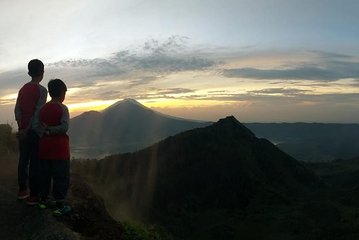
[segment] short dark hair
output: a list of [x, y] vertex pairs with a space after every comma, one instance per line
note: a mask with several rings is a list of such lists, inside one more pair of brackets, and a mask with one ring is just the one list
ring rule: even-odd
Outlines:
[[48, 86], [49, 94], [52, 98], [56, 98], [61, 97], [62, 94], [67, 91], [67, 88], [65, 84], [62, 80], [58, 79], [53, 79], [48, 82]]
[[32, 77], [36, 77], [41, 76], [44, 72], [44, 65], [41, 60], [36, 59], [32, 59], [28, 64], [28, 74]]

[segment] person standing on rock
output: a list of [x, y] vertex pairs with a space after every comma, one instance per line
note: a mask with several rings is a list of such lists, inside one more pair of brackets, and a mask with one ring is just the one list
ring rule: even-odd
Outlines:
[[27, 199], [27, 204], [32, 205], [38, 204], [39, 178], [38, 143], [38, 138], [33, 129], [34, 116], [46, 102], [47, 96], [47, 89], [39, 84], [42, 81], [44, 73], [44, 65], [39, 59], [33, 59], [28, 64], [28, 74], [31, 78], [31, 81], [27, 83], [19, 90], [14, 111], [18, 127], [19, 151], [18, 174], [18, 179], [19, 189], [17, 197], [20, 200]]
[[[59, 79], [54, 79], [49, 81], [48, 86], [49, 95], [53, 98], [41, 108], [38, 115], [36, 127], [38, 133], [40, 137], [39, 142], [39, 154], [41, 170], [41, 178], [40, 193], [41, 199], [39, 207], [46, 208], [53, 204], [55, 208], [54, 215], [62, 215], [71, 212], [71, 207], [65, 204], [64, 201], [69, 187], [70, 175], [70, 153], [69, 138], [67, 134], [69, 126], [69, 112], [67, 106], [63, 104], [67, 89], [65, 83]], [[51, 179], [53, 183], [52, 188], [52, 192], [55, 202], [49, 201], [48, 197], [51, 185]]]

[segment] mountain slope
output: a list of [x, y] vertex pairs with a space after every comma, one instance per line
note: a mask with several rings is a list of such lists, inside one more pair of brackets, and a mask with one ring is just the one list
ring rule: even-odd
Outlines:
[[95, 157], [107, 154], [139, 150], [164, 138], [186, 130], [208, 125], [208, 123], [177, 118], [162, 114], [154, 111], [144, 106], [132, 99], [126, 99], [116, 103], [101, 112], [90, 111], [71, 119], [71, 123], [69, 133], [73, 150], [74, 156]]
[[133, 153], [111, 156], [100, 161], [79, 163], [73, 169], [86, 177], [100, 194], [104, 197], [106, 204], [112, 215], [120, 219], [131, 217], [145, 219], [163, 224], [177, 234], [184, 234], [184, 238], [193, 233], [190, 229], [201, 229], [205, 221], [212, 226], [231, 219], [229, 211], [237, 216], [233, 224], [237, 224], [238, 216], [259, 209], [263, 206], [279, 204], [290, 204], [295, 196], [299, 196], [311, 188], [320, 184], [319, 179], [308, 169], [265, 139], [259, 139], [233, 117], [227, 117], [210, 126], [187, 131], [168, 138], [143, 150]]

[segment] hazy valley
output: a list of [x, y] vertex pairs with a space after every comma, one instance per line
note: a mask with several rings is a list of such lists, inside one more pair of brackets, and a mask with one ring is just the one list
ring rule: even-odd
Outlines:
[[[198, 121], [178, 118], [160, 113], [144, 106], [135, 100], [131, 99], [120, 101], [100, 112], [94, 111], [86, 112], [72, 119], [71, 120], [69, 135], [70, 135], [72, 148], [72, 155], [76, 158], [101, 158], [107, 155], [129, 152], [133, 152], [149, 146], [169, 136], [191, 129], [208, 126], [213, 123], [206, 121]], [[353, 158], [359, 155], [359, 124], [334, 124], [312, 123], [242, 123], [248, 128], [258, 137], [265, 138], [296, 159], [301, 161], [312, 162], [320, 162], [331, 161], [337, 159], [342, 159]]]

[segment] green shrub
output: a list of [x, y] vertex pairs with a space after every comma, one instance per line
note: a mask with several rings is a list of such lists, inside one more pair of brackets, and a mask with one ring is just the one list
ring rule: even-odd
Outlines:
[[146, 226], [143, 224], [135, 222], [128, 221], [124, 221], [120, 223], [122, 226], [124, 230], [124, 232], [121, 239], [126, 240], [169, 240], [173, 239], [164, 231], [164, 229], [159, 226], [155, 225]]

